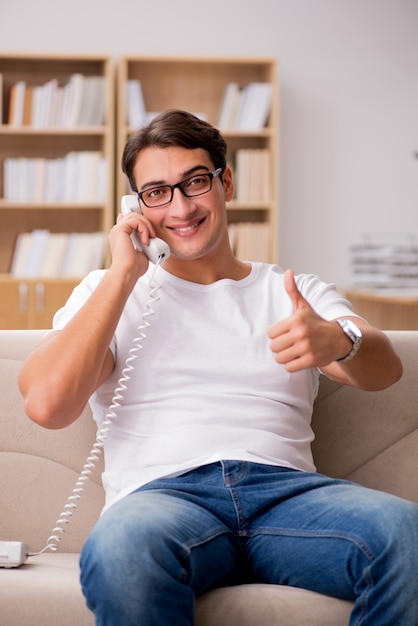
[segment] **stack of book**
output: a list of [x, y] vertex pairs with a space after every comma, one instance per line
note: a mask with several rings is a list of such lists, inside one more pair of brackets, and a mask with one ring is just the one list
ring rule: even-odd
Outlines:
[[411, 289], [418, 289], [418, 245], [412, 241], [406, 241], [402, 243], [385, 242], [379, 243], [367, 242], [350, 247], [350, 258], [351, 282], [354, 287], [386, 290]]
[[242, 261], [258, 261], [268, 263], [271, 257], [270, 250], [270, 227], [268, 223], [264, 222], [238, 222], [236, 223], [231, 223], [228, 227], [230, 243], [235, 255]]
[[271, 84], [266, 82], [252, 82], [244, 87], [240, 87], [238, 83], [232, 82], [226, 86], [222, 102], [218, 122], [218, 126], [222, 130], [258, 131], [262, 129], [267, 123], [271, 107], [273, 93]]
[[15, 127], [29, 126], [35, 128], [70, 128], [84, 126], [99, 126], [103, 125], [105, 118], [106, 95], [105, 90], [105, 78], [101, 76], [85, 76], [79, 73], [73, 73], [66, 84], [61, 87], [57, 79], [52, 79], [41, 85], [29, 85], [21, 79], [10, 88], [8, 115], [8, 124]]
[[84, 233], [53, 233], [43, 229], [38, 229], [31, 232], [26, 232], [18, 234], [10, 271], [11, 275], [18, 278], [82, 278], [93, 270], [102, 268], [104, 263], [107, 241], [106, 235], [102, 232]]
[[127, 119], [126, 121], [129, 127], [136, 127], [145, 125], [148, 120], [148, 116], [145, 105], [143, 95], [142, 86], [140, 81], [136, 79], [129, 79], [126, 84], [126, 97], [127, 107], [126, 105]]
[[38, 158], [5, 158], [4, 163], [4, 200], [18, 202], [49, 203], [104, 203], [107, 192], [107, 173], [106, 158], [98, 151], [81, 151], [79, 152], [72, 152], [61, 158], [52, 159]]
[[235, 164], [234, 168], [235, 176], [235, 194], [236, 200], [243, 202], [268, 202], [271, 197], [270, 177], [271, 157], [269, 149], [238, 149], [235, 154]]

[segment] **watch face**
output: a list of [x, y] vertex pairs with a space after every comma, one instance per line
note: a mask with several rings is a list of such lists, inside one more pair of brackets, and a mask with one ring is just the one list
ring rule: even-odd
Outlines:
[[336, 321], [341, 327], [345, 334], [349, 337], [353, 344], [352, 349], [346, 356], [336, 361], [343, 363], [350, 360], [356, 354], [359, 349], [362, 342], [362, 334], [360, 330], [355, 323], [348, 319], [341, 319]]
[[362, 334], [359, 328], [351, 321], [353, 320], [346, 320], [346, 322], [349, 328], [354, 335], [358, 338], [362, 338]]

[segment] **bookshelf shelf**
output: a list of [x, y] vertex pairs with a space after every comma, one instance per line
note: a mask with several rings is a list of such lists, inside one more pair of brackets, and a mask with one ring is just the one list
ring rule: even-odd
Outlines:
[[74, 136], [95, 135], [102, 136], [109, 132], [108, 127], [98, 126], [79, 127], [71, 128], [60, 128], [62, 127], [46, 128], [18, 127], [13, 127], [8, 124], [2, 124], [0, 127], [0, 135], [6, 135], [17, 136], [21, 135], [38, 137], [39, 135], [46, 136]]
[[77, 211], [82, 210], [87, 211], [94, 210], [102, 212], [102, 204], [96, 203], [76, 203], [70, 202], [66, 203], [62, 202], [24, 202], [8, 201], [0, 198], [0, 209], [25, 210], [31, 211], [38, 210], [36, 211], [43, 210], [47, 211], [56, 210], [62, 210]]
[[[20, 233], [41, 229], [54, 233], [93, 233], [98, 231], [108, 233], [114, 221], [114, 94], [113, 69], [110, 57], [105, 55], [0, 53], [0, 218], [2, 226], [0, 230], [0, 284], [3, 306], [0, 319], [3, 328], [15, 327], [17, 317], [22, 327], [51, 324], [53, 310], [63, 304], [76, 282], [72, 279], [52, 279], [47, 282], [33, 280], [38, 296], [43, 285], [43, 292], [51, 306], [47, 305], [48, 314], [37, 316], [33, 309], [37, 300], [31, 295], [34, 288], [28, 278], [10, 275], [16, 243]], [[97, 159], [97, 168], [89, 166], [83, 190], [91, 186], [87, 181], [100, 180], [101, 196], [81, 195], [79, 176], [70, 178], [70, 172], [60, 169], [58, 175], [44, 174], [44, 170], [58, 161], [67, 163], [71, 156], [80, 157]], [[22, 293], [24, 283], [28, 289], [28, 309], [22, 320], [17, 294]], [[62, 187], [63, 171], [65, 180], [65, 196], [49, 186], [51, 180]], [[40, 170], [29, 170], [36, 162], [41, 163], [43, 177], [36, 175]], [[36, 189], [36, 195], [32, 195], [32, 188]], [[87, 169], [80, 166], [78, 172]]]
[[[276, 58], [232, 57], [201, 57], [125, 56], [119, 60], [117, 70], [117, 163], [119, 163], [126, 140], [136, 124], [128, 123], [132, 105], [127, 96], [127, 81], [138, 81], [147, 115], [173, 108], [180, 108], [202, 116], [221, 130], [228, 144], [228, 162], [233, 167], [237, 185], [236, 157], [239, 150], [268, 150], [268, 159], [264, 168], [266, 196], [262, 201], [238, 198], [227, 204], [228, 220], [235, 225], [240, 222], [256, 222], [265, 226], [266, 234], [262, 241], [262, 249], [255, 250], [239, 246], [238, 256], [244, 255], [247, 260], [260, 260], [276, 262], [278, 258], [278, 86]], [[260, 83], [269, 87], [270, 100], [266, 120], [261, 127], [245, 130], [235, 127], [222, 128], [220, 124], [226, 90], [232, 83], [238, 86], [241, 95], [249, 84]], [[130, 192], [125, 177], [119, 168], [116, 181], [117, 197]], [[239, 232], [235, 228], [234, 240], [239, 240]]]
[[248, 201], [248, 202], [233, 200], [227, 204], [227, 210], [230, 211], [269, 211], [271, 207], [270, 201]]
[[[258, 140], [271, 138], [273, 135], [273, 130], [270, 128], [266, 128], [255, 131], [246, 131], [230, 129], [223, 130], [222, 134], [226, 140], [242, 139], [246, 142], [252, 139]], [[127, 135], [131, 133], [136, 128], [133, 126], [128, 126], [126, 125], [120, 129], [123, 135]]]

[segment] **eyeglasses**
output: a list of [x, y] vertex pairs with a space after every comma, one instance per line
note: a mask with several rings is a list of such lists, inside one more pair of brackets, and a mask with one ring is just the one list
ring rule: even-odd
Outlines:
[[211, 172], [197, 174], [186, 178], [173, 185], [167, 185], [149, 188], [137, 194], [138, 199], [142, 201], [147, 208], [156, 208], [170, 203], [173, 199], [174, 189], [178, 188], [185, 197], [194, 197], [206, 194], [212, 189], [212, 183], [213, 179], [221, 174], [223, 168], [218, 168]]

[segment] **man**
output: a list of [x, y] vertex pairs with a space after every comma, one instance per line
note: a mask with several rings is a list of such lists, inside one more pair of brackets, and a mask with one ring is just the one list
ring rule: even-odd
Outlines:
[[[105, 444], [105, 510], [87, 540], [81, 558], [81, 581], [86, 598], [98, 625], [131, 626], [193, 625], [194, 597], [214, 587], [252, 581], [289, 584], [356, 601], [350, 624], [416, 626], [418, 622], [416, 559], [418, 552], [418, 506], [410, 502], [317, 474], [312, 460], [310, 419], [320, 371], [336, 381], [370, 390], [385, 388], [400, 379], [402, 364], [385, 335], [354, 315], [348, 302], [315, 276], [286, 273], [276, 266], [235, 259], [228, 238], [225, 203], [233, 198], [233, 181], [222, 136], [210, 125], [183, 111], [168, 111], [131, 136], [123, 154], [123, 169], [137, 195], [141, 212], [119, 217], [110, 234], [111, 267], [87, 276], [55, 318], [55, 329], [22, 368], [20, 383], [29, 417], [47, 428], [62, 428], [77, 419], [89, 398], [99, 427], [104, 421], [117, 387], [122, 393], [114, 406], [116, 414]], [[167, 241], [172, 254], [156, 270], [132, 244], [130, 234], [138, 231], [145, 246], [154, 235]], [[142, 340], [132, 364], [132, 340], [140, 332]], [[149, 302], [153, 313], [143, 334], [143, 316]], [[149, 294], [159, 283], [158, 302]]]

